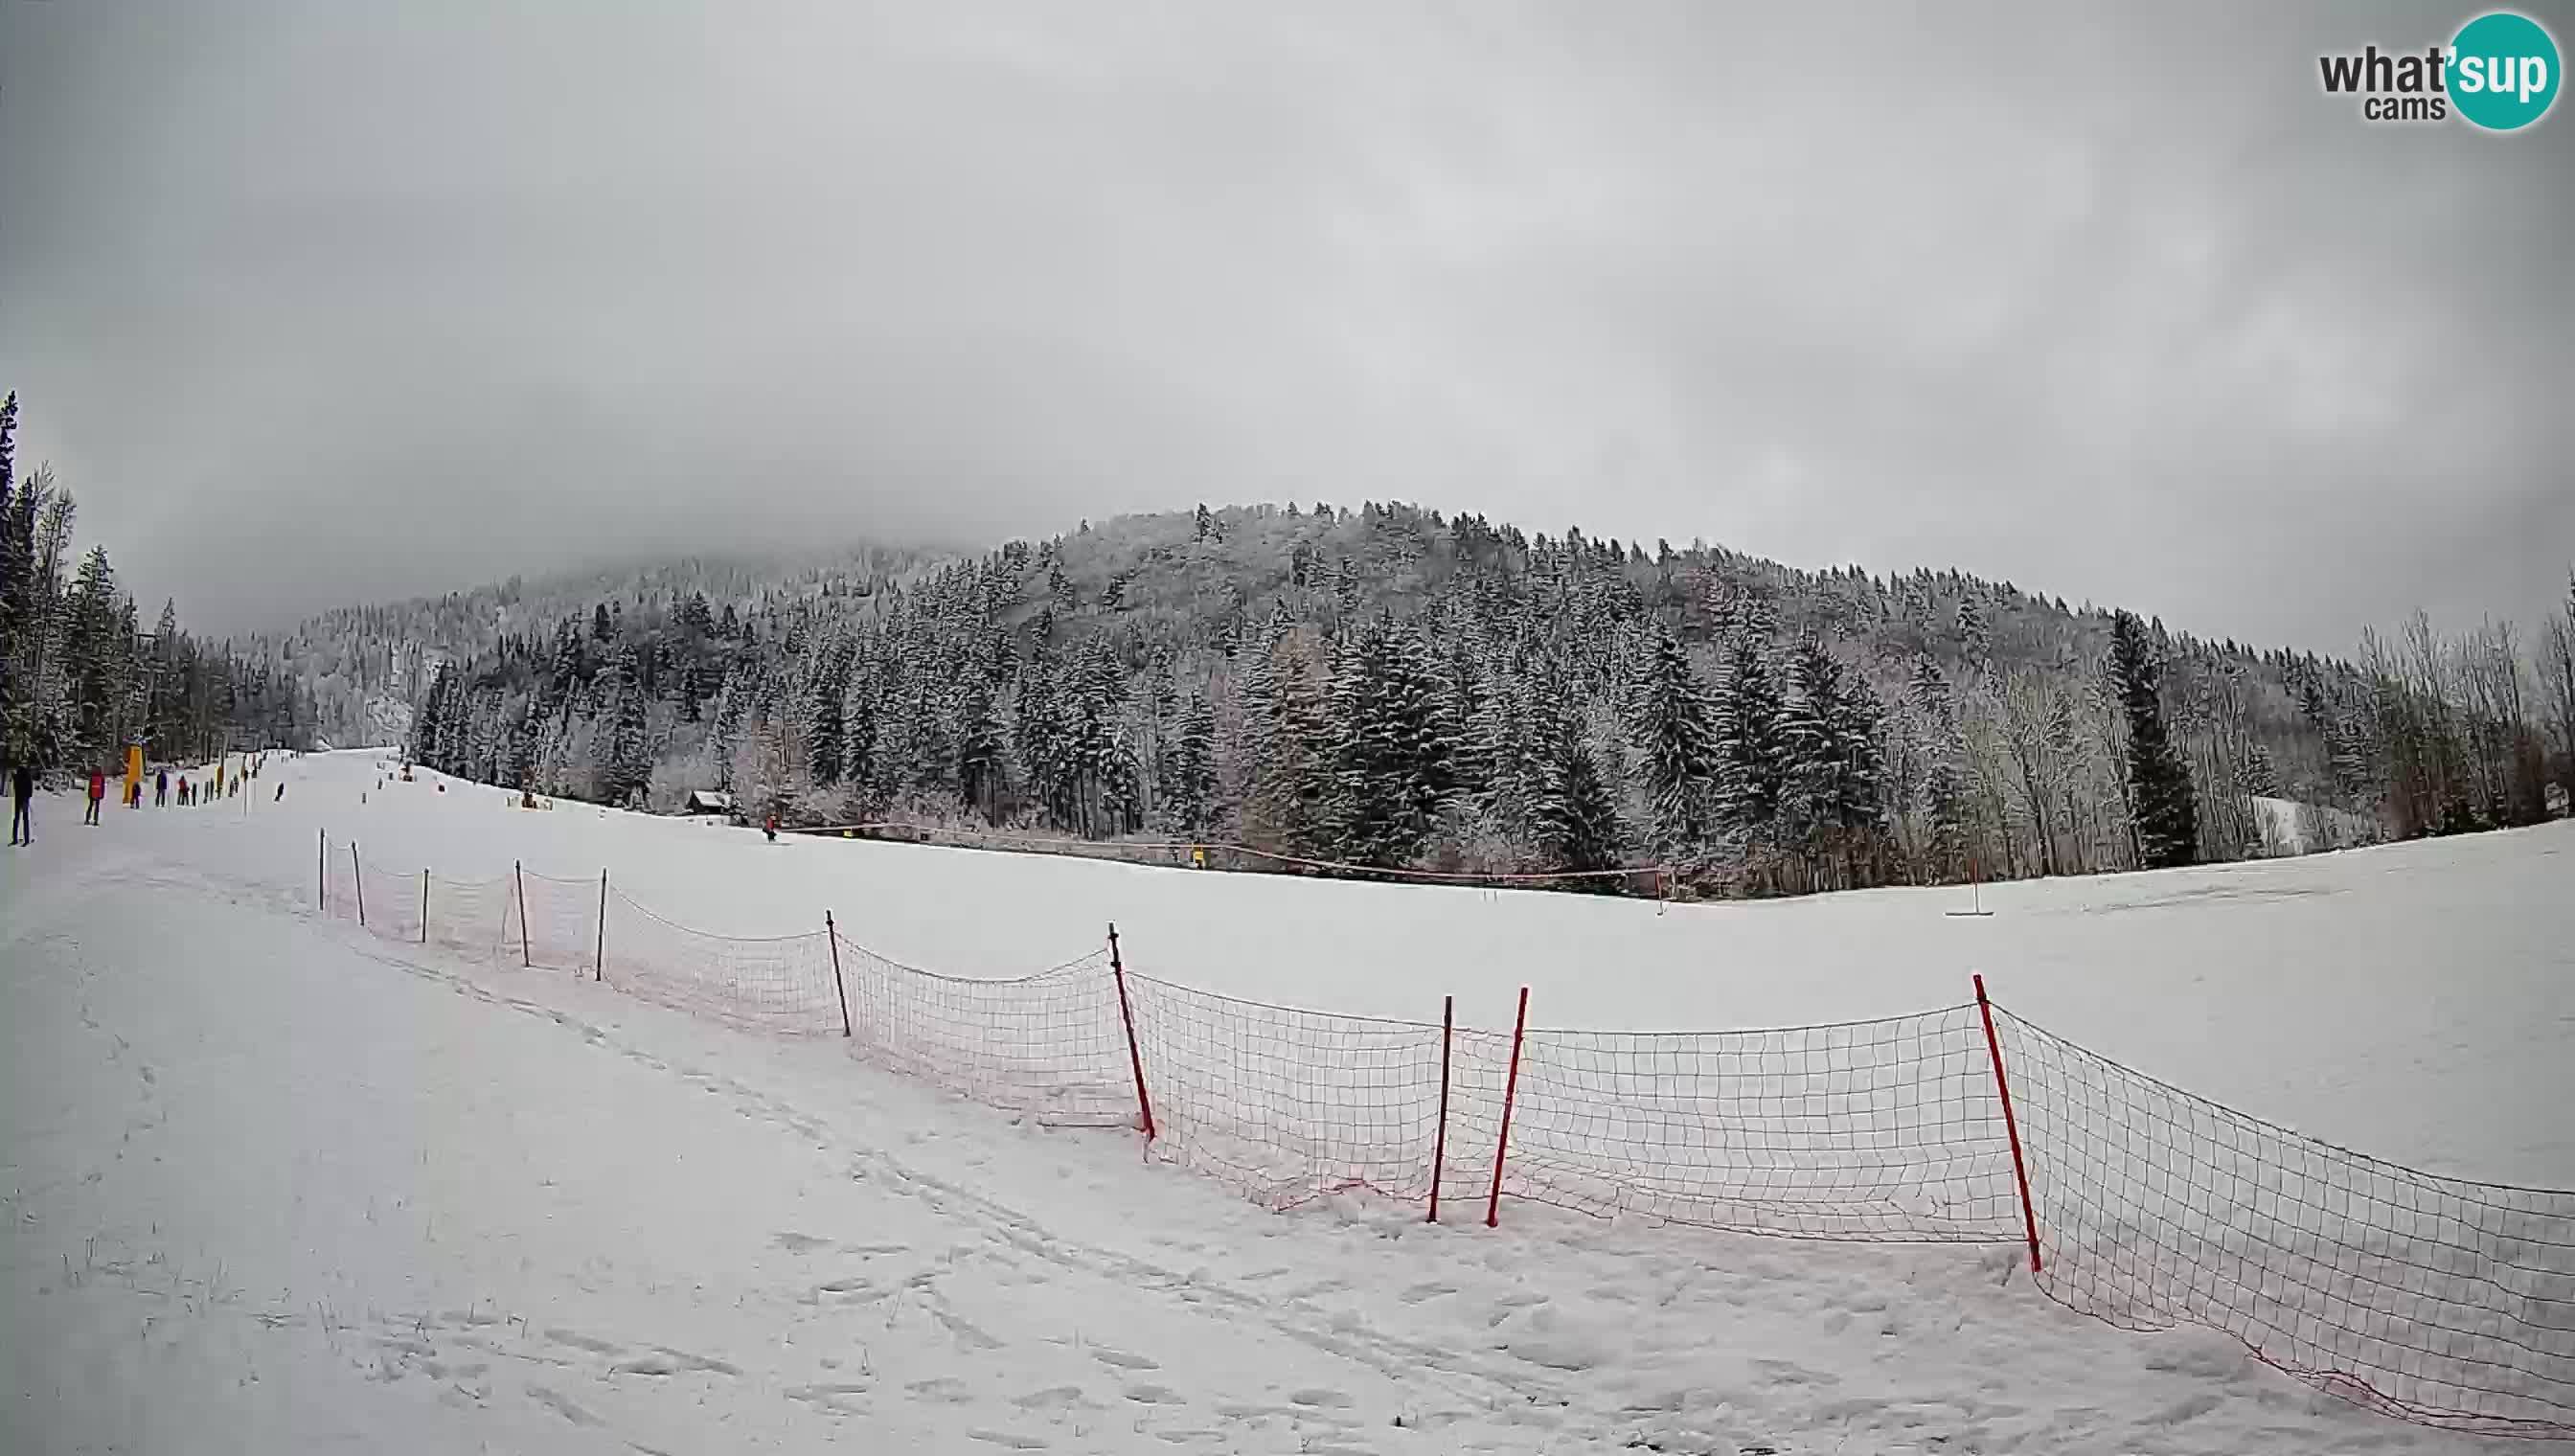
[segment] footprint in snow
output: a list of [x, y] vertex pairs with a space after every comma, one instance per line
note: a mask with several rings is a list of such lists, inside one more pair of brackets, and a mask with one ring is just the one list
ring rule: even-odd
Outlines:
[[970, 1429], [967, 1433], [970, 1438], [990, 1444], [1018, 1450], [1046, 1450], [1051, 1444], [1043, 1438], [1025, 1434], [984, 1429]]
[[1288, 1397], [1291, 1404], [1302, 1407], [1339, 1409], [1348, 1407], [1353, 1403], [1351, 1397], [1342, 1392], [1325, 1388], [1308, 1388], [1291, 1392]]
[[622, 1347], [610, 1342], [569, 1330], [558, 1328], [549, 1328], [544, 1332], [547, 1338], [556, 1343], [582, 1349], [595, 1354], [610, 1355], [621, 1353]]
[[1031, 1392], [1015, 1398], [1013, 1403], [1023, 1409], [1067, 1409], [1084, 1403], [1084, 1392], [1080, 1386], [1067, 1385]]
[[1094, 1350], [1094, 1357], [1102, 1363], [1122, 1369], [1137, 1370], [1157, 1370], [1161, 1368], [1159, 1362], [1149, 1357], [1104, 1347]]
[[991, 1351], [1003, 1348], [1003, 1342], [966, 1319], [943, 1310], [933, 1310], [934, 1316], [949, 1329], [961, 1344], [973, 1349]]
[[525, 1388], [529, 1397], [576, 1425], [599, 1425], [598, 1418], [565, 1396], [547, 1387], [531, 1385]]
[[670, 1347], [656, 1346], [658, 1352], [674, 1361], [680, 1369], [738, 1377], [742, 1374], [739, 1367], [723, 1360], [697, 1355]]
[[862, 1383], [838, 1382], [810, 1384], [788, 1388], [784, 1393], [790, 1399], [827, 1403], [837, 1397], [868, 1394], [873, 1387]]
[[791, 1231], [781, 1231], [774, 1234], [774, 1242], [780, 1247], [795, 1253], [803, 1254], [833, 1246], [831, 1240]]

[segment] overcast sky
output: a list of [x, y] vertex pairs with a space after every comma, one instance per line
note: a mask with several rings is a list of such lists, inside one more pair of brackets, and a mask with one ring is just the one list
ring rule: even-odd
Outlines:
[[[810, 545], [860, 535], [982, 544], [1130, 511], [1261, 500], [1408, 499], [1548, 530], [1719, 543], [1802, 566], [1959, 567], [2216, 634], [2337, 651], [2419, 603], [2450, 623], [2544, 611], [2575, 556], [2575, 101], [2527, 135], [2368, 123], [2317, 86], [2318, 50], [2424, 49], [2469, 14], [2430, 7], [1997, 9], [1666, 4], [879, 4], [85, 3], [0, 2], [0, 386], [22, 394], [22, 463], [49, 459], [139, 593], [216, 630], [674, 546]], [[2568, 44], [2575, 6], [2534, 11]]]

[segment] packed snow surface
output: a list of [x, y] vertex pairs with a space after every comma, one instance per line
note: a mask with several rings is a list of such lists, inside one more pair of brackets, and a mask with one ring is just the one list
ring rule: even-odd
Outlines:
[[1499, 1230], [1356, 1199], [1276, 1216], [1193, 1174], [1141, 1161], [1133, 1134], [1041, 1129], [931, 1091], [816, 1040], [781, 1041], [719, 1027], [582, 980], [388, 945], [310, 913], [317, 833], [438, 876], [596, 875], [673, 920], [728, 934], [809, 930], [829, 907], [852, 938], [908, 962], [965, 974], [1018, 973], [1084, 953], [1117, 921], [1132, 965], [1222, 991], [1356, 1012], [1504, 1022], [1521, 983], [1544, 1024], [1687, 1029], [1900, 1013], [1964, 998], [1971, 969], [2018, 1013], [2171, 1082], [2339, 1143], [2441, 1172], [2520, 1183], [2575, 1184], [2573, 825], [2198, 870], [1985, 887], [1976, 917], [1966, 890], [1891, 890], [1767, 904], [1686, 906], [1562, 895], [1360, 885], [759, 834], [566, 805], [530, 812], [499, 791], [426, 775], [388, 782], [373, 751], [276, 759], [250, 794], [197, 809], [112, 809], [94, 830], [67, 796], [38, 802], [38, 844], [0, 862], [0, 1213], [8, 1222], [0, 1331], [0, 1451], [701, 1451], [817, 1449], [1141, 1451], [2201, 1452], [2449, 1451], [2491, 1445], [2374, 1417], [2260, 1367], [2220, 1335], [2129, 1335], [2065, 1312], [2030, 1289], [2018, 1249], [1842, 1247], [1609, 1223], [1504, 1203]]

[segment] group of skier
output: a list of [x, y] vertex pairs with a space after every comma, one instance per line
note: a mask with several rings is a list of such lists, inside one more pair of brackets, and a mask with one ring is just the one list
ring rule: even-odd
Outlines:
[[[158, 769], [150, 781], [155, 808], [176, 803], [181, 806], [198, 805], [240, 795], [250, 781], [262, 775], [265, 755], [247, 758], [238, 769], [230, 770], [220, 761], [194, 781], [183, 771], [174, 782], [168, 767]], [[32, 764], [19, 763], [9, 773], [11, 801], [11, 846], [32, 845], [32, 803], [38, 780]], [[109, 790], [109, 772], [95, 766], [87, 778], [83, 824], [97, 825]], [[141, 808], [145, 782], [136, 778], [121, 795], [130, 807]], [[285, 784], [279, 782], [274, 798], [282, 800]]]

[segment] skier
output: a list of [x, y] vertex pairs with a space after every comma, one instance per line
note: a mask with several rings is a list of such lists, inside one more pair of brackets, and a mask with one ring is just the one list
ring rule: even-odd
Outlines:
[[276, 785], [275, 792], [273, 796], [273, 802], [282, 802], [285, 785], [283, 780]]
[[158, 771], [155, 786], [155, 808], [167, 807], [170, 782], [166, 767]]
[[764, 830], [767, 841], [774, 843], [777, 836], [778, 821], [774, 812], [765, 819]]
[[12, 812], [10, 845], [32, 844], [32, 828], [30, 812], [31, 799], [34, 788], [34, 776], [30, 766], [22, 761], [14, 767], [11, 782]]
[[100, 821], [100, 813], [106, 791], [106, 777], [104, 771], [94, 767], [90, 775], [86, 810], [84, 824], [97, 825]]

